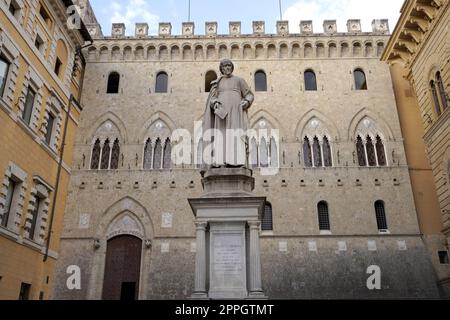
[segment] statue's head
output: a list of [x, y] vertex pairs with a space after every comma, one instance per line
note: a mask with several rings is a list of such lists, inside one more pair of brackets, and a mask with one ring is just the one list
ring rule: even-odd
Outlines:
[[228, 65], [231, 65], [232, 70], [231, 72], [235, 71], [234, 70], [234, 65], [231, 60], [227, 59], [225, 59], [220, 62], [220, 71], [224, 76], [224, 72], [223, 68]]

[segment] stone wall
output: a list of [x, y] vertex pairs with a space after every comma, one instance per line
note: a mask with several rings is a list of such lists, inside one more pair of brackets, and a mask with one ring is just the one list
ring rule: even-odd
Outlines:
[[[206, 71], [213, 70], [218, 73], [219, 58], [230, 57], [235, 64], [235, 74], [244, 78], [254, 90], [254, 73], [262, 69], [267, 75], [268, 91], [255, 93], [256, 100], [249, 112], [251, 127], [264, 126], [281, 131], [278, 147], [280, 169], [278, 175], [262, 176], [259, 168], [255, 168], [256, 195], [267, 197], [273, 208], [273, 231], [261, 232], [263, 285], [270, 298], [347, 298], [438, 297], [434, 273], [420, 236], [388, 65], [379, 61], [376, 50], [366, 54], [365, 48], [387, 42], [387, 36], [380, 32], [370, 33], [275, 35], [198, 36], [122, 37], [119, 30], [115, 37], [97, 39], [89, 53], [83, 97], [84, 108], [74, 155], [75, 162], [66, 212], [55, 298], [101, 298], [105, 250], [110, 228], [114, 228], [117, 218], [127, 214], [135, 229], [126, 231], [152, 243], [151, 247], [143, 247], [140, 295], [141, 299], [188, 298], [193, 290], [195, 253], [193, 245], [195, 238], [194, 217], [186, 199], [200, 196], [202, 191], [199, 171], [193, 164], [174, 166], [168, 170], [143, 170], [143, 153], [145, 140], [155, 134], [153, 125], [159, 121], [168, 133], [178, 128], [186, 128], [192, 135], [195, 121], [201, 119], [207, 96], [204, 86]], [[303, 156], [302, 141], [315, 120], [331, 141], [333, 167], [306, 168]], [[111, 124], [111, 135], [120, 140], [121, 152], [118, 170], [90, 170], [91, 151], [96, 138], [104, 133], [105, 123]], [[380, 133], [386, 149], [387, 166], [360, 167], [356, 156], [355, 135], [365, 127]], [[65, 289], [66, 267], [73, 264], [80, 264], [83, 280], [80, 292]], [[375, 292], [366, 289], [367, 268], [375, 263], [382, 269], [382, 290]], [[323, 200], [328, 202], [332, 232], [325, 234], [318, 229], [317, 203]], [[376, 200], [384, 200], [389, 230], [379, 233], [374, 206]], [[368, 90], [354, 90], [353, 70], [361, 68], [367, 76]], [[317, 76], [318, 91], [304, 91], [304, 71], [311, 68]], [[162, 70], [168, 74], [168, 93], [154, 93], [156, 74]], [[114, 71], [120, 74], [119, 94], [106, 94], [108, 75]], [[316, 241], [317, 252], [309, 252], [309, 241]], [[343, 42], [349, 46], [343, 57], [339, 49]], [[331, 44], [336, 44], [336, 54], [329, 55]], [[169, 55], [177, 47], [178, 56]], [[100, 246], [96, 249], [93, 242], [97, 239]], [[287, 252], [283, 252], [286, 241]]]

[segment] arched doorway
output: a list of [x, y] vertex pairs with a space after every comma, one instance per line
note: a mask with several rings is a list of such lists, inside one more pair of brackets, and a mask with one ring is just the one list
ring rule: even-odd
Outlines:
[[105, 268], [102, 300], [138, 300], [142, 246], [142, 240], [136, 237], [129, 235], [120, 235], [107, 241], [107, 247], [105, 263]]

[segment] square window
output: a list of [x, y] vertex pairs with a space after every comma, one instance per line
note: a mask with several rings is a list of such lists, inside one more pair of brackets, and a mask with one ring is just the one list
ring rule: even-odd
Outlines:
[[449, 264], [449, 259], [448, 252], [446, 251], [440, 251], [438, 252], [439, 258], [439, 260], [441, 264]]
[[42, 18], [46, 24], [50, 29], [51, 26], [51, 21], [50, 16], [47, 11], [41, 3], [40, 11], [39, 12]]
[[44, 46], [44, 42], [41, 37], [37, 34], [36, 37], [35, 42], [35, 46], [43, 55]]
[[4, 90], [6, 86], [6, 84], [8, 73], [9, 72], [10, 64], [7, 59], [3, 56], [0, 56], [0, 97], [3, 96]]
[[13, 207], [14, 197], [17, 189], [16, 185], [17, 186], [16, 182], [10, 178], [8, 178], [8, 187], [6, 197], [6, 201], [4, 206], [4, 210], [2, 218], [0, 225], [6, 228], [8, 227], [8, 222], [11, 215], [12, 205]]
[[55, 69], [54, 70], [57, 75], [60, 76], [60, 74], [62, 63], [59, 58], [56, 58], [55, 67]]
[[53, 132], [53, 129], [55, 120], [55, 116], [51, 113], [49, 113], [48, 116], [46, 132], [45, 137], [45, 142], [48, 144], [46, 145], [50, 145]]
[[25, 102], [24, 111], [22, 117], [26, 124], [30, 124], [33, 109], [36, 93], [30, 86], [28, 89], [28, 90]]
[[21, 286], [18, 300], [29, 300], [30, 291], [31, 287], [31, 284], [25, 283], [21, 283]]

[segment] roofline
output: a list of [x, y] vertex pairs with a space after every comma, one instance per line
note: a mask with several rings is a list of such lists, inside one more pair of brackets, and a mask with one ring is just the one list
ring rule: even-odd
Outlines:
[[[93, 40], [84, 23], [81, 18], [80, 20], [81, 24], [81, 28], [79, 30], [83, 38], [86, 42], [93, 42]], [[75, 5], [72, 0], [61, 0], [66, 7], [67, 8], [68, 8]]]

